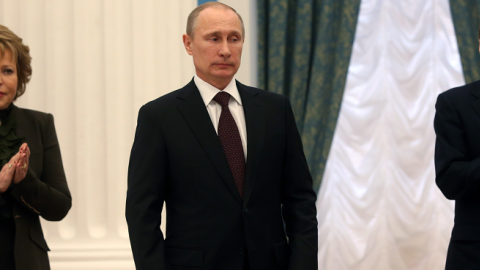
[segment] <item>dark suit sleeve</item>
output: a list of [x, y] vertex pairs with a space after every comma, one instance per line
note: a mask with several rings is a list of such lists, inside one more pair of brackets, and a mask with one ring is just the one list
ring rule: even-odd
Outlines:
[[14, 198], [24, 207], [50, 221], [58, 221], [64, 218], [67, 214], [72, 204], [71, 197], [66, 180], [58, 141], [54, 125], [53, 116], [48, 114], [42, 131], [43, 141], [43, 163], [42, 174], [38, 175], [29, 167], [26, 177], [19, 183], [14, 186], [11, 193]]
[[316, 213], [316, 194], [313, 190], [313, 183], [303, 151], [303, 147], [299, 133], [295, 123], [294, 116], [288, 99], [286, 99], [287, 138], [286, 153], [286, 159], [284, 165], [282, 184], [282, 202], [283, 206], [282, 210], [286, 228], [286, 233], [289, 239], [289, 244], [291, 252], [288, 270], [314, 270], [318, 269], [318, 260], [317, 256], [318, 248], [318, 235]]
[[464, 199], [479, 194], [480, 184], [480, 158], [476, 158], [472, 159], [468, 157], [468, 151], [465, 132], [461, 119], [457, 110], [450, 101], [444, 94], [440, 94], [437, 99], [434, 126], [436, 134], [435, 156], [436, 178], [436, 183], [445, 196], [449, 199], [453, 200]]
[[149, 111], [149, 107], [143, 106], [139, 112], [135, 138], [131, 152], [128, 174], [128, 186], [126, 208], [126, 216], [132, 250], [137, 270], [144, 270], [151, 269], [162, 270], [166, 269], [165, 255], [164, 238], [160, 227], [162, 210], [165, 196], [166, 176], [166, 151], [162, 135], [161, 128], [158, 123], [158, 119], [154, 113]]

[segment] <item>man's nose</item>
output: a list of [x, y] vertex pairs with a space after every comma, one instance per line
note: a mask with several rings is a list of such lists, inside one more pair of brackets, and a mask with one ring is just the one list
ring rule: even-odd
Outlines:
[[229, 46], [228, 41], [225, 41], [221, 43], [221, 47], [219, 53], [222, 57], [228, 58], [231, 54], [231, 52]]

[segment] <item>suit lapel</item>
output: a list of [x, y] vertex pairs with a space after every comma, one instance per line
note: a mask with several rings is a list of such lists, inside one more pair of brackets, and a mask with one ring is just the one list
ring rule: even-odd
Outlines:
[[256, 180], [256, 175], [260, 161], [264, 140], [264, 134], [265, 120], [264, 109], [260, 101], [254, 97], [260, 93], [257, 89], [247, 87], [237, 81], [237, 87], [242, 100], [246, 124], [247, 136], [247, 159], [245, 179], [245, 189], [243, 205], [246, 206], [252, 194]]
[[179, 91], [177, 98], [183, 101], [178, 104], [177, 108], [189, 126], [214, 166], [227, 187], [235, 198], [241, 203], [242, 200], [236, 186], [223, 150], [220, 142], [214, 128], [211, 120], [199, 91], [193, 80], [189, 84]]

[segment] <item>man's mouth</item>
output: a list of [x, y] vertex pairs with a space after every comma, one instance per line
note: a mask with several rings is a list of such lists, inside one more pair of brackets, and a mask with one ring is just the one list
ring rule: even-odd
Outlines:
[[232, 64], [226, 63], [217, 63], [214, 65], [222, 67], [227, 67], [232, 66]]

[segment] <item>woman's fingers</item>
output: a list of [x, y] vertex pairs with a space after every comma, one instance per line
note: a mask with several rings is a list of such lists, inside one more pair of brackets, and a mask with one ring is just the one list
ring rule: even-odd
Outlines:
[[24, 163], [21, 164], [27, 164], [27, 166], [29, 165], [30, 149], [27, 144], [28, 143], [24, 143], [20, 148], [20, 151], [25, 154], [26, 158]]
[[25, 163], [24, 162], [22, 166], [22, 164], [18, 164], [16, 168], [15, 173], [13, 178], [13, 182], [16, 184], [17, 184], [22, 181], [25, 177], [27, 172], [27, 167]]
[[27, 166], [29, 166], [29, 160], [31, 152], [30, 151], [30, 147], [29, 149], [28, 145], [26, 145], [26, 158]]
[[21, 157], [17, 164], [14, 177], [13, 180], [15, 184], [17, 184], [22, 181], [25, 177], [27, 173], [28, 169], [28, 159], [27, 154], [29, 153], [24, 153], [28, 150], [25, 148], [21, 150], [25, 152], [22, 152], [20, 155]]
[[19, 152], [18, 152], [10, 159], [9, 163], [13, 165], [15, 161], [17, 162], [16, 164], [20, 163], [23, 165], [22, 159], [26, 157], [26, 161], [28, 162], [29, 154], [30, 156], [30, 151], [27, 144], [25, 143], [20, 147]]
[[13, 165], [13, 164], [16, 160], [18, 162], [22, 156], [22, 154], [20, 151], [12, 157], [9, 162], [9, 163]]
[[27, 147], [28, 149], [28, 144], [26, 143], [24, 143], [20, 146], [19, 151], [20, 152], [26, 152]]
[[3, 181], [3, 184], [8, 183], [9, 186], [12, 181], [16, 184], [20, 182], [24, 179], [26, 175], [28, 170], [29, 162], [30, 150], [27, 143], [23, 143], [19, 148], [19, 152], [12, 157], [9, 162], [2, 169], [0, 177], [0, 181]]
[[16, 169], [16, 162], [15, 160], [14, 164], [10, 163], [5, 164], [0, 172], [0, 192], [2, 193], [6, 191], [9, 187], [14, 177], [14, 173]]

